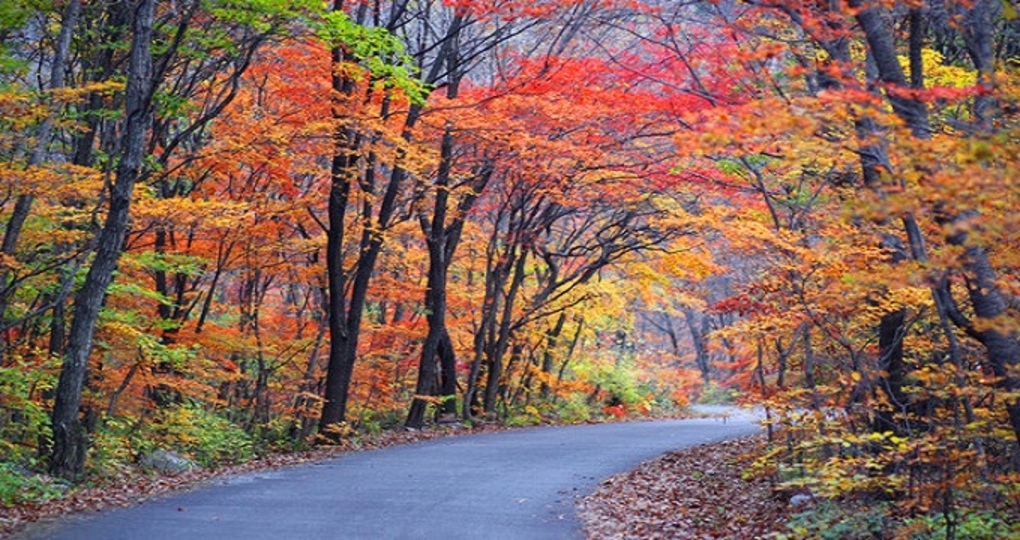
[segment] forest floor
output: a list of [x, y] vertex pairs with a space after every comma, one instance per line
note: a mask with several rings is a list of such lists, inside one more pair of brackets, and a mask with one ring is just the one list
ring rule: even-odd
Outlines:
[[676, 539], [744, 539], [767, 538], [771, 533], [782, 532], [790, 511], [788, 504], [776, 496], [768, 479], [743, 479], [742, 474], [765, 442], [761, 435], [692, 447], [670, 453], [644, 463], [636, 469], [605, 479], [597, 490], [579, 502], [578, 512], [589, 540], [637, 538], [649, 540]]

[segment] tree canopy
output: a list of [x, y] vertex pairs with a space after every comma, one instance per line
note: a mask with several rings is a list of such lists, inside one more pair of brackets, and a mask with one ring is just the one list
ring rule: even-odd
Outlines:
[[999, 0], [666, 2], [625, 0], [505, 1], [115, 0], [14, 1], [0, 8], [0, 458], [72, 479], [105, 474], [160, 446], [218, 463], [403, 425], [417, 429], [439, 421], [530, 423], [676, 413], [689, 403], [739, 400], [766, 407], [772, 447], [756, 467], [791, 489], [876, 501], [893, 521], [933, 512], [951, 536], [977, 505], [1017, 504], [1020, 446], [1020, 29], [1014, 5]]

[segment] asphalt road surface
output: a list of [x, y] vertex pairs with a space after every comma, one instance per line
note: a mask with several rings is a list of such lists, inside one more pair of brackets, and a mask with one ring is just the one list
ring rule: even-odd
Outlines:
[[195, 490], [125, 508], [66, 518], [55, 523], [41, 524], [24, 533], [24, 538], [161, 540], [166, 539], [439, 539], [524, 540], [581, 538], [580, 525], [574, 515], [574, 501], [592, 490], [602, 478], [633, 468], [641, 462], [676, 448], [750, 434], [758, 429], [752, 417], [738, 413], [726, 418], [638, 422], [528, 429], [444, 439], [412, 445], [351, 454], [320, 463], [232, 477]]

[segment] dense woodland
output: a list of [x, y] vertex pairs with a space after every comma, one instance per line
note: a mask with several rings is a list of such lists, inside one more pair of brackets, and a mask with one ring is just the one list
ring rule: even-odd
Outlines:
[[752, 473], [772, 476], [779, 487], [864, 505], [856, 520], [898, 524], [903, 534], [941, 527], [946, 538], [1007, 526], [993, 511], [1020, 498], [1020, 76], [1020, 22], [1010, 0], [490, 1], [463, 0], [4, 0], [0, 5], [0, 471], [10, 505], [31, 470], [79, 481], [110, 475], [157, 447], [174, 448], [209, 466], [385, 429], [451, 422], [527, 424], [675, 413], [690, 402], [740, 399], [766, 406], [772, 445]]

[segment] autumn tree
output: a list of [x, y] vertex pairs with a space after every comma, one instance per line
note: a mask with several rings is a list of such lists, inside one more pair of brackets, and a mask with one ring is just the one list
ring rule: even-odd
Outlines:
[[[838, 405], [844, 412], [837, 423], [807, 414], [807, 424], [819, 430], [806, 445], [822, 463], [836, 463], [828, 434], [838, 424], [864, 453], [838, 467], [841, 472], [816, 483], [829, 494], [855, 490], [901, 494], [903, 474], [923, 479], [907, 503], [987, 488], [993, 477], [937, 469], [944, 460], [973, 459], [978, 471], [991, 456], [981, 449], [992, 443], [972, 430], [985, 419], [1001, 427], [992, 438], [1001, 437], [1006, 426], [1015, 440], [1011, 367], [995, 351], [1011, 350], [1015, 331], [1001, 287], [1010, 287], [993, 261], [1011, 268], [1009, 242], [999, 235], [1002, 214], [968, 195], [972, 186], [1007, 199], [1011, 183], [999, 175], [1003, 165], [990, 155], [976, 160], [965, 150], [993, 132], [1012, 130], [1008, 114], [987, 125], [989, 101], [1008, 100], [1009, 88], [987, 68], [990, 52], [983, 46], [995, 30], [991, 5], [946, 5], [959, 21], [984, 20], [982, 27], [959, 26], [960, 37], [978, 55], [966, 65], [951, 65], [927, 46], [927, 26], [947, 30], [914, 6], [861, 2], [846, 7], [784, 2], [739, 11], [718, 10], [739, 46], [735, 57], [743, 63], [756, 94], [746, 103], [684, 118], [704, 133], [700, 146], [690, 145], [687, 163], [713, 166], [727, 177], [750, 181], [761, 197], [765, 213], [744, 210], [743, 223], [770, 222], [777, 234], [762, 232], [755, 254], [772, 258], [771, 273], [752, 278], [728, 304], [745, 316], [731, 332], [717, 332], [718, 336], [748, 336], [737, 342], [746, 367], [743, 381], [788, 416], [805, 420], [795, 406]], [[981, 313], [993, 314], [995, 330], [982, 334], [966, 330]], [[980, 246], [966, 244], [959, 219], [988, 235]], [[887, 473], [851, 482], [844, 477], [871, 465]], [[798, 38], [783, 46], [771, 37], [792, 26]], [[791, 361], [803, 366], [797, 387], [789, 387]], [[910, 453], [923, 457], [911, 468], [898, 461]], [[952, 292], [954, 280], [965, 285], [967, 295]], [[949, 523], [955, 510], [949, 503], [941, 508]], [[784, 206], [799, 213], [786, 224]], [[984, 279], [980, 295], [972, 295], [974, 282]], [[982, 162], [980, 173], [967, 164]], [[975, 403], [998, 403], [994, 410]], [[994, 457], [1007, 460], [1011, 449]], [[806, 177], [808, 190], [797, 186]], [[947, 443], [953, 450], [935, 450]]]
[[[82, 288], [75, 295], [75, 309], [53, 412], [54, 437], [51, 471], [62, 476], [74, 477], [80, 474], [86, 443], [78, 415], [96, 323], [127, 235], [129, 208], [135, 183], [149, 177], [152, 171], [165, 166], [178, 147], [205, 127], [235, 96], [240, 73], [246, 68], [256, 47], [278, 29], [279, 22], [292, 15], [290, 4], [273, 5], [264, 15], [266, 22], [258, 23], [231, 10], [202, 11], [198, 2], [191, 3], [179, 11], [162, 12], [150, 3], [143, 2], [131, 6], [115, 5], [110, 13], [132, 23], [132, 46], [128, 53], [127, 83], [122, 105], [124, 122], [114, 151], [116, 166], [104, 223], [94, 240], [95, 253]], [[219, 31], [220, 44], [208, 44], [211, 48], [228, 47], [234, 37], [248, 49], [233, 63], [234, 71], [221, 80], [222, 86], [205, 96], [210, 98], [194, 117], [182, 117], [179, 107], [184, 101], [174, 103], [159, 95], [159, 84], [173, 83], [177, 99], [186, 100], [202, 82], [217, 78], [220, 65], [205, 66], [188, 64], [188, 51], [195, 36], [194, 21], [204, 17], [223, 26], [207, 26], [207, 30]], [[97, 125], [89, 125], [85, 137], [74, 140], [76, 158], [87, 165]], [[65, 22], [71, 25], [66, 32], [74, 32], [77, 21], [78, 2], [71, 2]], [[147, 144], [163, 163], [143, 164], [142, 156]], [[152, 54], [151, 43], [158, 36], [169, 43], [168, 47]], [[98, 6], [93, 14], [103, 22], [119, 26], [117, 17], [103, 20], [103, 8]], [[65, 68], [61, 56], [68, 54], [60, 46], [55, 64]], [[209, 63], [223, 62], [226, 57], [204, 56]], [[112, 61], [112, 55], [100, 55], [100, 60]], [[16, 226], [19, 214], [15, 211], [11, 218]], [[110, 77], [114, 74], [107, 69], [102, 76]], [[51, 348], [61, 351], [62, 345], [57, 343]], [[16, 227], [9, 227], [13, 240]]]

